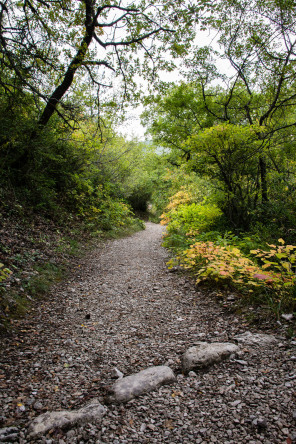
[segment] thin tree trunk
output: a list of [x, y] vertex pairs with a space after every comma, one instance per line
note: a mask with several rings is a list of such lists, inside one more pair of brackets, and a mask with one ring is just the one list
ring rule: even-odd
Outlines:
[[261, 187], [262, 203], [267, 202], [268, 202], [268, 198], [267, 181], [267, 171], [265, 158], [262, 156], [260, 156], [259, 160], [259, 164], [261, 180]]
[[86, 10], [85, 31], [85, 35], [81, 42], [80, 46], [75, 56], [70, 63], [67, 70], [61, 83], [55, 90], [50, 97], [46, 105], [38, 122], [39, 126], [42, 127], [46, 126], [46, 125], [55, 111], [58, 104], [67, 91], [71, 85], [73, 81], [75, 73], [82, 64], [84, 60], [89, 46], [92, 40], [95, 29], [95, 21], [92, 15], [92, 0], [85, 0]]

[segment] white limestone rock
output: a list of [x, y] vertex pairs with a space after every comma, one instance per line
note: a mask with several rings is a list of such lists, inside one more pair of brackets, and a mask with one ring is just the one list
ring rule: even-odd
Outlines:
[[19, 429], [15, 427], [7, 427], [5, 428], [1, 428], [0, 431], [0, 443], [9, 442], [16, 442], [19, 433]]
[[124, 374], [119, 370], [115, 367], [111, 370], [111, 378], [114, 379], [122, 379], [124, 376]]
[[238, 352], [239, 348], [237, 345], [230, 343], [217, 343], [198, 342], [197, 345], [190, 348], [184, 353], [182, 360], [182, 365], [183, 371], [187, 374], [190, 370], [203, 368], [225, 359]]
[[68, 428], [85, 423], [92, 422], [97, 422], [102, 419], [102, 418], [106, 412], [106, 408], [100, 404], [97, 399], [93, 399], [89, 404], [78, 410], [68, 411], [59, 411], [47, 412], [36, 417], [31, 423], [28, 430], [31, 437], [44, 434], [51, 429], [58, 428]]
[[163, 385], [171, 383], [176, 380], [174, 373], [168, 366], [155, 366], [143, 370], [138, 373], [130, 375], [118, 380], [109, 388], [109, 392], [105, 402], [114, 403], [121, 403], [126, 402], [140, 395], [154, 390]]
[[274, 344], [278, 342], [275, 336], [271, 335], [256, 333], [251, 333], [250, 331], [246, 331], [245, 333], [235, 336], [234, 338], [237, 342], [242, 343], [248, 345], [257, 345], [261, 346]]

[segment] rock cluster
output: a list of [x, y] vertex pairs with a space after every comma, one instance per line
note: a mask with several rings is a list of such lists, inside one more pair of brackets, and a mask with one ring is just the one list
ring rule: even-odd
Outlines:
[[[126, 403], [134, 398], [157, 389], [161, 386], [175, 382], [176, 378], [172, 369], [167, 366], [157, 366], [148, 368], [130, 376], [122, 377], [122, 373], [116, 368], [118, 379], [108, 390], [108, 396], [104, 399], [108, 403]], [[67, 429], [85, 423], [97, 422], [101, 420], [106, 413], [106, 409], [96, 398], [90, 403], [81, 409], [74, 411], [58, 411], [48, 412], [40, 415], [33, 420], [29, 427], [29, 436], [33, 437], [44, 434], [52, 429]], [[184, 353], [182, 366], [185, 373], [189, 372], [193, 369], [199, 369], [221, 361], [222, 360], [237, 352], [239, 348], [235, 344], [227, 343], [212, 343], [200, 342], [194, 347], [192, 347]], [[3, 428], [2, 433], [3, 436], [13, 436], [14, 429], [5, 431]], [[193, 371], [191, 375], [198, 376]]]

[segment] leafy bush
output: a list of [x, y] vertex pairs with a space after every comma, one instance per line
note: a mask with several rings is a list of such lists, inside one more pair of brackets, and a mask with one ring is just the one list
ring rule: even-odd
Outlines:
[[222, 213], [215, 204], [207, 203], [198, 203], [193, 201], [197, 198], [185, 187], [181, 187], [179, 191], [171, 197], [169, 203], [161, 217], [161, 225], [168, 225], [163, 244], [166, 247], [171, 248], [177, 251], [186, 249], [192, 241], [192, 236], [198, 236], [199, 233], [205, 233], [219, 218]]
[[[193, 269], [198, 277], [196, 283], [198, 284], [203, 281], [210, 280], [217, 281], [236, 283], [251, 283], [250, 279], [252, 279], [254, 274], [261, 271], [261, 270], [252, 263], [252, 261], [242, 255], [239, 249], [231, 246], [220, 246], [213, 242], [196, 242], [188, 249], [183, 251], [179, 258], [182, 267], [186, 269]], [[255, 280], [253, 283], [256, 285]]]
[[[269, 251], [259, 250], [252, 250], [251, 253], [255, 255], [260, 260], [262, 270], [264, 270], [264, 274], [266, 274], [266, 270], [269, 269], [268, 273], [273, 275], [271, 284], [272, 288], [276, 293], [279, 307], [283, 306], [292, 309], [296, 309], [296, 246], [290, 245], [285, 245], [285, 241], [282, 239], [278, 239], [278, 241], [281, 245], [268, 244], [271, 249]], [[263, 275], [262, 279], [265, 280], [265, 276]]]
[[98, 216], [98, 225], [104, 230], [109, 230], [118, 227], [123, 226], [128, 223], [131, 219], [133, 215], [131, 210], [128, 205], [124, 203], [119, 201], [113, 200], [110, 198], [104, 200], [100, 206], [101, 215]]
[[263, 262], [262, 269], [266, 269], [269, 268], [274, 269], [280, 274], [282, 278], [289, 282], [294, 280], [296, 278], [295, 274], [296, 270], [296, 255], [294, 251], [296, 248], [296, 246], [290, 245], [285, 245], [285, 241], [282, 239], [278, 239], [278, 242], [282, 245], [267, 244], [271, 249], [270, 251], [256, 250], [252, 250], [251, 253], [253, 254]]
[[[207, 282], [222, 286], [230, 286], [236, 289], [243, 295], [248, 295], [252, 294], [260, 303], [265, 302], [269, 302], [277, 314], [284, 308], [294, 310], [296, 306], [296, 278], [295, 274], [296, 268], [296, 246], [288, 245], [285, 246], [283, 240], [279, 238], [280, 246], [270, 245], [271, 251], [259, 250], [253, 250], [249, 252], [257, 257], [259, 261], [259, 264], [244, 255], [239, 248], [229, 245], [219, 245], [218, 243], [209, 241], [205, 242], [195, 242], [189, 248], [182, 251], [177, 258], [180, 264], [183, 268], [194, 272], [197, 277], [196, 284]], [[175, 264], [175, 258], [168, 262], [170, 268]]]
[[169, 229], [177, 229], [189, 234], [192, 235], [198, 234], [200, 232], [204, 232], [212, 226], [222, 213], [220, 209], [216, 205], [212, 204], [201, 204], [194, 203], [187, 205], [180, 205], [174, 217], [174, 221], [171, 222]]

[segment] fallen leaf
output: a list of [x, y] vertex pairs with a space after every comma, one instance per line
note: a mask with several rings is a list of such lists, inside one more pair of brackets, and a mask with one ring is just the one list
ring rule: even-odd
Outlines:
[[168, 419], [167, 419], [164, 424], [164, 427], [169, 429], [173, 429], [174, 428], [172, 420]]

